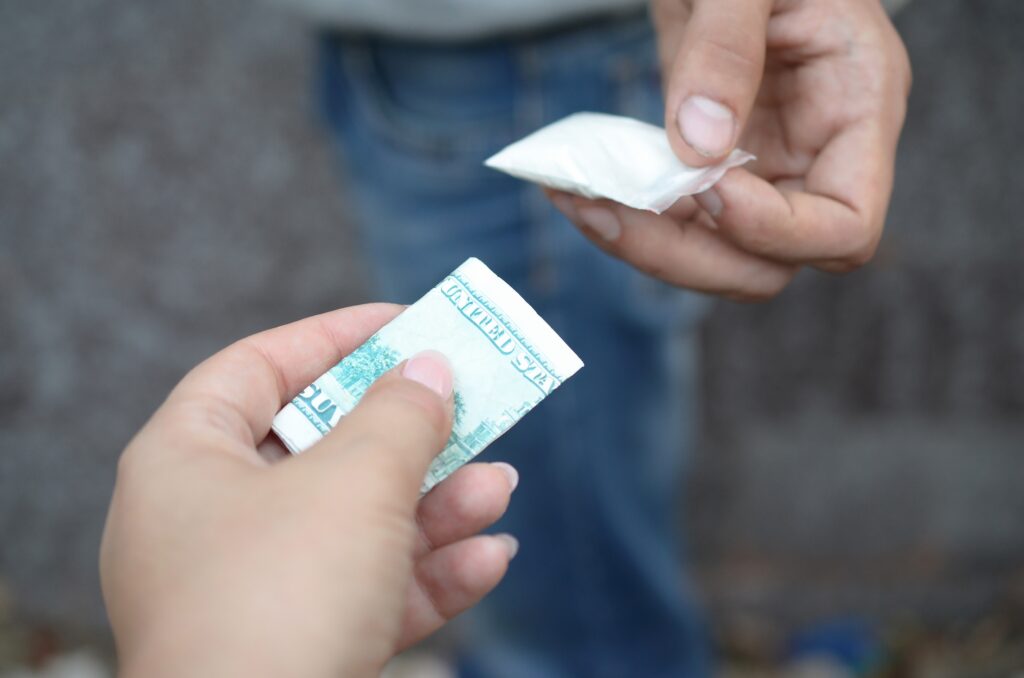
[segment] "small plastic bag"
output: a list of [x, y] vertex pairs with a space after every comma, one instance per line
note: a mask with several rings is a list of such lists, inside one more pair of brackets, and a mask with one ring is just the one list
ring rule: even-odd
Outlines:
[[671, 150], [664, 129], [631, 118], [590, 112], [580, 112], [553, 123], [508, 146], [485, 161], [485, 165], [516, 177], [589, 198], [606, 198], [634, 208], [661, 213], [683, 196], [700, 193], [712, 187], [729, 170], [755, 158], [752, 154], [736, 149], [721, 164], [696, 169], [683, 164]]

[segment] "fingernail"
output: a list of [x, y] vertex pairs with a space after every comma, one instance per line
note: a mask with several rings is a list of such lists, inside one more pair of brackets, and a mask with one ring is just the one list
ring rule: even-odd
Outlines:
[[569, 196], [562, 194], [553, 194], [551, 199], [556, 208], [567, 218], [571, 221], [575, 221], [577, 218], [575, 206], [573, 201]]
[[703, 96], [691, 96], [681, 106], [678, 113], [678, 123], [682, 137], [694, 150], [706, 157], [718, 157], [724, 155], [732, 147], [736, 124], [735, 117], [730, 109], [721, 104]]
[[713, 217], [717, 217], [722, 213], [724, 206], [721, 198], [717, 192], [712, 188], [696, 195], [695, 199], [700, 206]]
[[506, 476], [510, 487], [510, 491], [514, 491], [518, 485], [519, 479], [518, 471], [511, 465], [505, 462], [495, 462], [491, 465], [500, 469]]
[[622, 230], [618, 219], [610, 210], [598, 207], [583, 207], [578, 210], [579, 218], [591, 229], [604, 239], [610, 242], [616, 240], [620, 237]]
[[502, 534], [495, 535], [495, 538], [501, 541], [507, 549], [509, 560], [513, 559], [516, 555], [519, 549], [519, 543], [517, 539], [511, 535], [502, 533]]
[[434, 350], [427, 350], [419, 353], [408, 360], [402, 370], [402, 376], [425, 386], [434, 391], [444, 399], [448, 398], [452, 395], [453, 387], [453, 379], [450, 363], [444, 355]]

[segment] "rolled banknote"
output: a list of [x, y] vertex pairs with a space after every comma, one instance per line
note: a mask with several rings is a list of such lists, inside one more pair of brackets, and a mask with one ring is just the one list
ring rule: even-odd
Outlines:
[[453, 431], [447, 445], [431, 464], [421, 489], [424, 493], [483, 450], [581, 367], [581, 360], [519, 294], [476, 258], [470, 258], [420, 299], [298, 395], [277, 414], [271, 427], [289, 450], [297, 454], [309, 448], [330, 431], [356, 404], [376, 378], [421, 350], [434, 349], [444, 353], [451, 361], [454, 373], [455, 405]]

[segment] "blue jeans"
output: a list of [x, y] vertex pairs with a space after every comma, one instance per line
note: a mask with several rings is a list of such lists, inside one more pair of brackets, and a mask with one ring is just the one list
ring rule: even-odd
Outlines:
[[667, 288], [603, 254], [584, 239], [552, 207], [537, 188], [485, 168], [481, 162], [499, 148], [552, 121], [581, 110], [608, 111], [661, 123], [662, 103], [651, 27], [642, 15], [532, 36], [456, 45], [419, 44], [367, 36], [331, 35], [322, 40], [319, 81], [322, 103], [346, 172], [347, 208], [354, 213], [379, 294], [390, 301], [412, 302], [470, 255], [479, 257], [519, 291], [582, 357], [586, 367], [484, 454], [484, 459], [506, 459], [519, 468], [522, 481], [499, 528], [517, 535], [522, 547], [503, 584], [467, 619], [459, 669], [466, 676], [543, 678], [547, 676], [706, 676], [709, 663], [705, 634], [683, 571], [678, 528], [678, 490], [691, 443], [695, 402], [694, 328], [706, 303], [701, 297]]

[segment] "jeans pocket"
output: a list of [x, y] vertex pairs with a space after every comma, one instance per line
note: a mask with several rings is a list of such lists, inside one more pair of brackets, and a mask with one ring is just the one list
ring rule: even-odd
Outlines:
[[346, 146], [357, 155], [355, 173], [372, 173], [375, 180], [399, 181], [405, 189], [421, 193], [463, 192], [490, 178], [481, 168], [483, 160], [515, 137], [515, 76], [510, 59], [497, 48], [475, 57], [484, 47], [440, 47], [385, 43], [373, 40], [351, 40], [338, 53], [339, 67], [346, 85], [350, 115], [342, 135]]
[[[653, 30], [645, 22], [645, 30], [638, 30], [619, 43], [617, 50], [609, 59], [607, 65], [607, 77], [612, 97], [611, 102], [615, 113], [644, 121], [660, 127], [664, 125], [664, 102], [661, 84], [661, 71]], [[689, 327], [703, 317], [711, 301], [709, 297], [673, 287], [630, 268], [621, 271], [617, 288], [617, 311], [622, 318], [638, 326], [651, 329]]]

